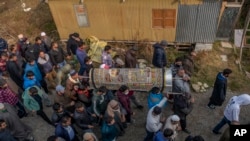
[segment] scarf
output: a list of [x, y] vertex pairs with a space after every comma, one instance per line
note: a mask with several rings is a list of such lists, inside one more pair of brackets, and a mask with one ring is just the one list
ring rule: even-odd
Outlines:
[[75, 80], [69, 75], [71, 74], [68, 74], [69, 80], [75, 84], [76, 83], [80, 83], [79, 79], [77, 77], [77, 80]]
[[120, 120], [122, 117], [121, 116], [120, 107], [117, 108], [119, 109], [115, 110], [111, 107], [115, 107], [117, 104], [119, 106], [119, 103], [117, 101], [113, 100], [112, 100], [108, 103], [107, 107], [107, 111], [108, 115], [114, 117], [115, 116], [115, 112], [117, 112], [119, 116]]

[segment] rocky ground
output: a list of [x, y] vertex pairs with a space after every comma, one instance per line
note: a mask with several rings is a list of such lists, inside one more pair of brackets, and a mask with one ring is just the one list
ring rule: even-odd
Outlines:
[[[208, 99], [211, 93], [212, 89], [210, 89], [204, 93], [193, 93], [195, 100], [194, 110], [192, 112], [188, 117], [188, 121], [187, 125], [188, 129], [192, 132], [192, 135], [202, 135], [206, 141], [218, 141], [220, 136], [212, 134], [211, 130], [220, 120], [223, 116], [223, 111], [226, 104], [230, 97], [235, 95], [239, 95], [240, 93], [233, 92], [229, 91], [227, 94], [227, 99], [223, 106], [215, 109], [216, 110], [211, 110], [205, 107], [208, 102]], [[119, 137], [117, 141], [142, 141], [145, 136], [145, 125], [147, 110], [147, 100], [146, 102], [147, 93], [141, 92], [137, 92], [136, 95], [137, 97], [144, 106], [145, 107], [143, 111], [138, 110], [134, 108], [136, 113], [134, 117], [135, 123], [130, 125], [126, 130], [125, 136]], [[45, 141], [47, 137], [54, 134], [54, 127], [50, 126], [39, 117], [31, 117], [29, 116], [23, 119], [23, 121], [33, 128], [33, 132], [35, 137], [38, 141]], [[242, 124], [248, 123], [250, 122], [249, 118], [250, 114], [249, 110], [250, 106], [246, 106], [241, 109], [240, 119]], [[179, 131], [177, 141], [184, 141], [187, 134]], [[168, 104], [167, 108], [164, 111], [164, 116], [167, 116], [173, 113], [171, 110], [171, 104]], [[45, 110], [48, 116], [50, 117], [52, 113], [52, 109], [46, 107]], [[223, 131], [227, 126], [227, 125], [221, 130]], [[100, 137], [99, 133], [96, 134]], [[98, 126], [96, 130], [99, 130]]]

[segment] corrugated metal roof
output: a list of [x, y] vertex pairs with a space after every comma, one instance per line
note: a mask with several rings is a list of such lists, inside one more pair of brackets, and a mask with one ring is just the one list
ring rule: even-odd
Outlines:
[[203, 4], [199, 5], [179, 5], [178, 9], [177, 30], [176, 38], [176, 42], [192, 42], [209, 43], [214, 42], [215, 36], [216, 38], [216, 33], [219, 15], [220, 14], [221, 2], [220, 0], [204, 0]]

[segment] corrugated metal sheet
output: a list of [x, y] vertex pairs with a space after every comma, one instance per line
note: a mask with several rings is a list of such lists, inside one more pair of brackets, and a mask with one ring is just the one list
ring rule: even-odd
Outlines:
[[197, 6], [193, 5], [191, 6], [187, 6], [179, 5], [179, 8], [177, 22], [177, 30], [176, 41], [179, 42], [193, 41], [194, 36], [192, 35], [195, 35], [195, 30], [194, 30], [196, 26], [195, 24], [196, 20]]
[[204, 0], [203, 4], [197, 5], [179, 5], [178, 12], [178, 18], [176, 38], [176, 42], [189, 42], [194, 43], [192, 42], [206, 43], [210, 43], [214, 42], [216, 35], [217, 28], [220, 11], [221, 5], [221, 1], [215, 0]]

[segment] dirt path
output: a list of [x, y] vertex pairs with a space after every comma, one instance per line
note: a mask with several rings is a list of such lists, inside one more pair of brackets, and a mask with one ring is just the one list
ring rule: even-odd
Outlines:
[[[188, 129], [192, 132], [192, 135], [202, 135], [206, 141], [218, 141], [220, 136], [212, 134], [211, 129], [219, 122], [223, 115], [223, 111], [226, 104], [230, 97], [234, 95], [238, 95], [238, 93], [228, 91], [227, 99], [223, 106], [215, 109], [216, 110], [211, 110], [205, 107], [208, 102], [208, 97], [210, 96], [212, 89], [211, 89], [205, 93], [194, 93], [195, 101], [194, 109], [188, 117], [187, 124]], [[145, 136], [145, 123], [147, 111], [147, 103], [146, 98], [147, 94], [145, 93], [137, 92], [136, 95], [141, 102], [145, 107], [143, 111], [135, 109], [136, 114], [133, 118], [136, 120], [134, 124], [129, 125], [124, 136], [119, 137], [117, 141], [142, 141]], [[45, 141], [49, 135], [54, 135], [54, 128], [46, 123], [39, 117], [27, 117], [22, 120], [33, 128], [35, 137], [36, 137], [37, 141]], [[242, 108], [240, 117], [241, 123], [248, 123], [250, 122], [249, 118], [250, 114], [249, 110], [250, 106], [247, 106]], [[183, 141], [188, 134], [179, 131], [177, 141]], [[167, 107], [164, 111], [164, 115], [167, 116], [173, 113], [170, 109], [171, 105], [169, 103]], [[50, 117], [52, 112], [51, 108], [46, 107], [45, 110], [48, 116]], [[221, 131], [223, 131], [228, 126], [226, 125]], [[98, 134], [99, 138], [101, 136]]]

